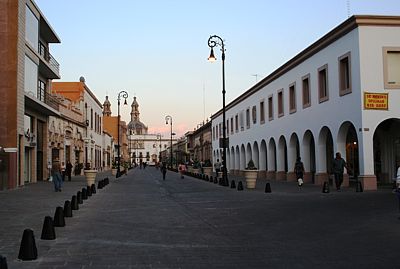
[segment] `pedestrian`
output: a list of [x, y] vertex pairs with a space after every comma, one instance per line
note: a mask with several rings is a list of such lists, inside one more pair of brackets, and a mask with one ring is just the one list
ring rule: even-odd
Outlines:
[[216, 176], [218, 179], [218, 174], [221, 170], [221, 162], [220, 164], [219, 159], [217, 159], [216, 164], [215, 162], [214, 167], [216, 172]]
[[163, 163], [161, 168], [161, 172], [163, 176], [163, 180], [165, 180], [166, 172], [167, 172], [167, 168], [165, 163]]
[[70, 161], [67, 161], [65, 172], [66, 176], [68, 177], [68, 181], [71, 181], [72, 165]]
[[180, 163], [178, 167], [179, 172], [181, 177], [181, 179], [183, 179], [186, 171], [186, 167], [185, 164], [181, 163]]
[[56, 193], [57, 192], [61, 192], [62, 183], [61, 172], [61, 166], [58, 158], [57, 158], [53, 161], [52, 168], [52, 172], [51, 170], [54, 185]]
[[61, 173], [62, 181], [66, 180], [65, 179], [65, 175], [66, 171], [65, 173], [66, 167], [64, 163], [63, 161], [61, 164]]
[[298, 185], [300, 188], [303, 184], [304, 175], [304, 171], [305, 171], [303, 162], [301, 161], [301, 157], [299, 156], [296, 161], [294, 169], [294, 173], [296, 174], [296, 178], [298, 183]]
[[349, 169], [344, 159], [342, 158], [340, 153], [338, 152], [337, 151], [335, 159], [333, 161], [332, 167], [334, 175], [336, 187], [337, 191], [341, 191], [341, 185], [343, 182], [343, 178], [344, 168]]
[[400, 192], [400, 160], [398, 161], [397, 162], [397, 168], [396, 177], [394, 178], [393, 185], [393, 193]]

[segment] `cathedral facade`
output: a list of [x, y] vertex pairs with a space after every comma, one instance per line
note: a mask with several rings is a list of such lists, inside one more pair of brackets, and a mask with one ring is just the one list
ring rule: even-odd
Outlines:
[[[140, 121], [140, 115], [139, 104], [137, 101], [135, 96], [133, 101], [131, 105], [131, 121], [128, 123], [127, 128], [128, 154], [129, 153], [131, 163], [140, 164], [145, 162], [150, 165], [154, 165], [160, 161], [160, 152], [166, 149], [170, 146], [171, 141], [169, 137], [164, 138], [161, 134], [152, 134], [148, 133], [148, 127], [144, 123]], [[172, 143], [176, 142], [176, 139], [173, 139]]]

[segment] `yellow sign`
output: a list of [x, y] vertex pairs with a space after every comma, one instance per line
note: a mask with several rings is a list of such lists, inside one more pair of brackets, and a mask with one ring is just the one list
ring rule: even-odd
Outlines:
[[388, 93], [372, 93], [364, 92], [364, 109], [384, 110], [388, 110]]

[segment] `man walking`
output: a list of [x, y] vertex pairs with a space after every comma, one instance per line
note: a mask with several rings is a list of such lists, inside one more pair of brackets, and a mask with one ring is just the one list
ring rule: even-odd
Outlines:
[[66, 169], [65, 171], [68, 178], [68, 181], [71, 181], [72, 165], [70, 161], [67, 161], [66, 168]]
[[221, 162], [220, 164], [219, 159], [217, 159], [217, 161], [214, 165], [214, 167], [216, 172], [216, 176], [218, 179], [218, 174], [221, 170]]
[[343, 178], [344, 168], [348, 169], [347, 165], [344, 159], [342, 158], [340, 153], [338, 152], [337, 151], [335, 159], [333, 161], [333, 170], [335, 181], [337, 191], [340, 191], [341, 185], [343, 182]]
[[56, 158], [53, 163], [52, 165], [51, 174], [52, 172], [53, 181], [55, 189], [55, 192], [61, 192], [62, 179], [61, 176], [61, 166], [58, 158]]

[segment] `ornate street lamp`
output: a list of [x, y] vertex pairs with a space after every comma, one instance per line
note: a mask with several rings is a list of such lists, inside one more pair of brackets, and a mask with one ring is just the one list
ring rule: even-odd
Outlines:
[[121, 159], [120, 154], [120, 99], [121, 97], [125, 99], [124, 104], [124, 105], [128, 105], [127, 104], [128, 93], [125, 91], [120, 91], [118, 94], [118, 99], [117, 97], [118, 103], [118, 113], [117, 132], [118, 140], [117, 155], [118, 161], [116, 178], [120, 177], [120, 163]]
[[171, 142], [170, 155], [170, 166], [172, 170], [172, 160], [173, 156], [172, 147], [172, 134], [173, 136], [172, 129], [172, 117], [168, 115], [165, 118], [167, 126], [169, 121], [170, 123], [171, 129], [170, 144]]
[[227, 177], [226, 154], [226, 148], [228, 145], [226, 137], [226, 127], [225, 104], [225, 92], [226, 94], [225, 87], [225, 52], [224, 43], [222, 38], [216, 35], [212, 35], [208, 40], [208, 45], [211, 49], [210, 55], [207, 59], [212, 62], [217, 60], [215, 58], [213, 49], [214, 47], [219, 46], [221, 47], [222, 57], [222, 84], [223, 106], [223, 136], [222, 143], [220, 143], [220, 147], [222, 146], [223, 150], [222, 161], [223, 170], [222, 168], [222, 182], [224, 186], [229, 186], [229, 182]]

